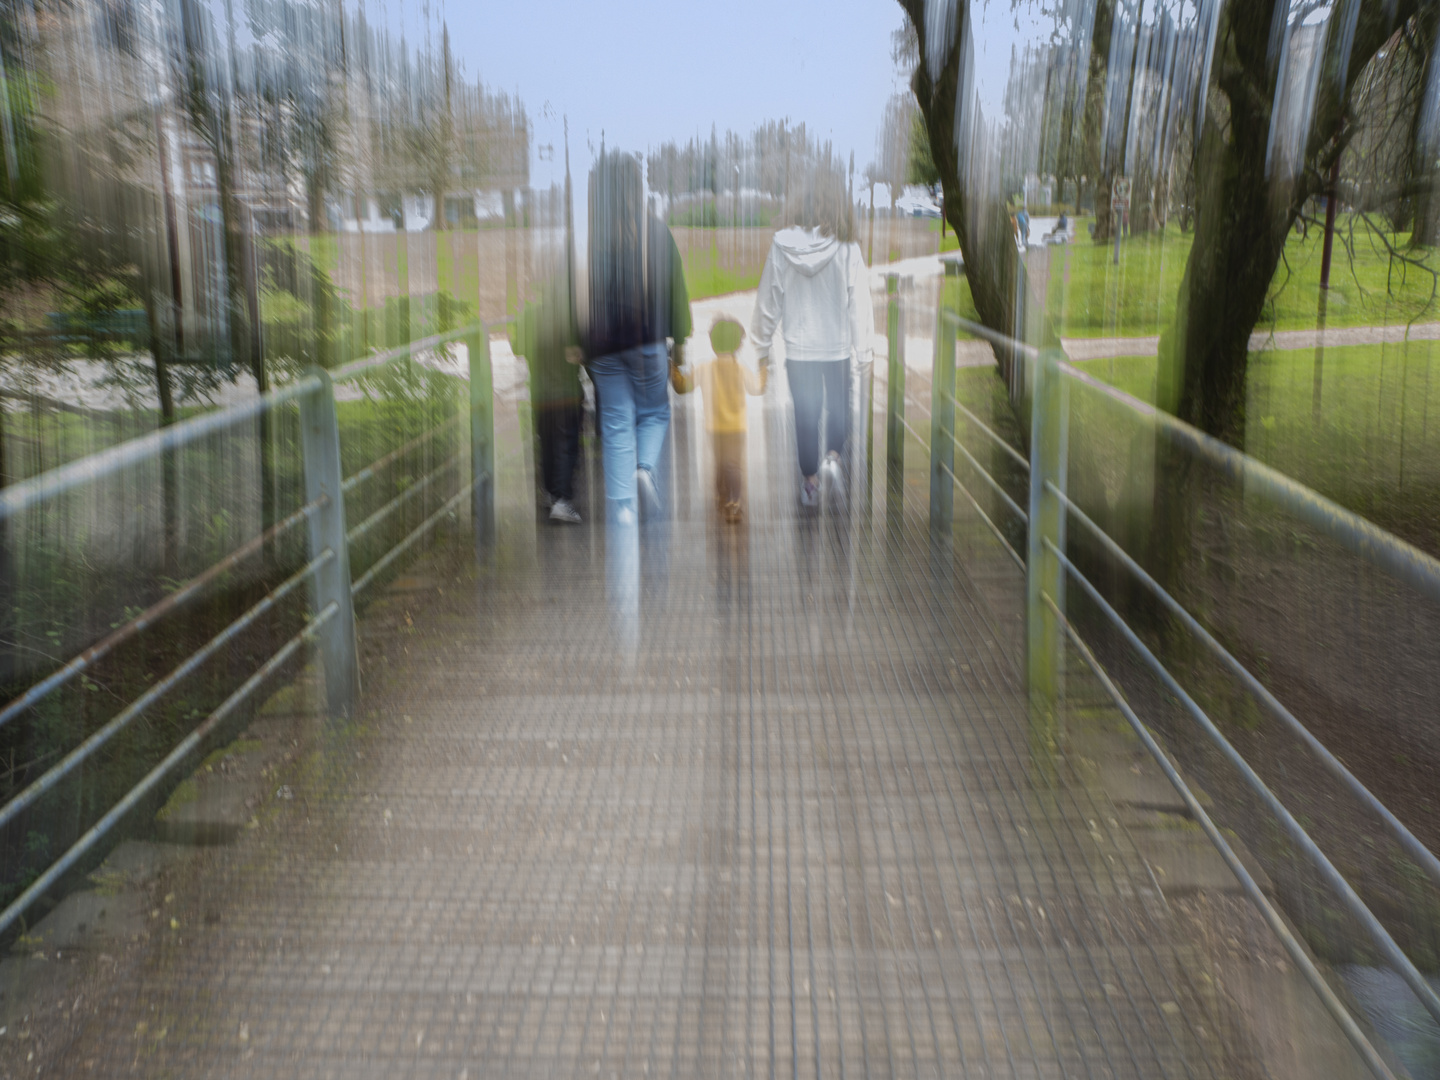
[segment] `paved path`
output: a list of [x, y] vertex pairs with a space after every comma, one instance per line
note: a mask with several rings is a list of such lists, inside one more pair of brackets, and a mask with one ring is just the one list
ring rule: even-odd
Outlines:
[[[637, 650], [627, 650], [606, 590], [603, 528], [536, 529], [532, 548], [503, 551], [501, 568], [479, 580], [436, 563], [402, 663], [367, 676], [366, 730], [326, 742], [265, 828], [248, 834], [203, 881], [205, 918], [187, 916], [74, 1037], [57, 1064], [60, 1075], [293, 1077], [897, 1076], [1205, 1078], [1236, 1075], [1209, 999], [1149, 874], [1104, 800], [1067, 781], [1027, 716], [1009, 642], [962, 569], [930, 566], [919, 517], [892, 539], [794, 512], [782, 398], [752, 403], [750, 522], [723, 529], [693, 468], [676, 469], [678, 520], [643, 535]], [[698, 444], [683, 410], [676, 420], [677, 455]]]

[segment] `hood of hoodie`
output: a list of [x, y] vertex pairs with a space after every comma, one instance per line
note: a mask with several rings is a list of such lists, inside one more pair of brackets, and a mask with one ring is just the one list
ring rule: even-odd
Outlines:
[[842, 248], [837, 238], [824, 236], [817, 231], [792, 227], [781, 230], [775, 234], [774, 243], [792, 267], [806, 276], [813, 276], [828, 265]]

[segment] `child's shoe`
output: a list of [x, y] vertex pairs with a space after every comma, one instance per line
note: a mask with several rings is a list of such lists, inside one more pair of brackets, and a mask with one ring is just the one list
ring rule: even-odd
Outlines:
[[815, 478], [806, 478], [801, 482], [800, 493], [800, 503], [803, 508], [810, 509], [817, 508], [819, 501], [819, 489]]

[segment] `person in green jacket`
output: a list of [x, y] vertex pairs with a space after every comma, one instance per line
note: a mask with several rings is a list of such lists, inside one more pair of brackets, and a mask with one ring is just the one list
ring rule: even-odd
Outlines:
[[549, 504], [549, 520], [558, 524], [580, 524], [582, 519], [574, 504], [574, 474], [578, 459], [583, 396], [577, 363], [569, 362], [580, 342], [571, 316], [568, 292], [563, 275], [542, 286], [539, 295], [526, 306], [512, 327], [512, 346], [516, 355], [525, 357], [529, 365], [532, 412], [540, 445], [541, 499]]

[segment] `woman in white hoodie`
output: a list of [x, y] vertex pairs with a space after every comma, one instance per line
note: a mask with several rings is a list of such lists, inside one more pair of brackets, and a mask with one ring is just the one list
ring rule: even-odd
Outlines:
[[750, 331], [762, 365], [767, 365], [777, 324], [782, 327], [786, 370], [794, 406], [795, 427], [800, 473], [800, 503], [806, 507], [817, 507], [822, 480], [835, 497], [841, 493], [841, 461], [848, 434], [852, 373], [870, 362], [873, 316], [867, 270], [859, 243], [854, 241], [854, 213], [842, 176], [825, 171], [811, 178], [786, 199], [786, 227], [776, 233], [762, 273]]

